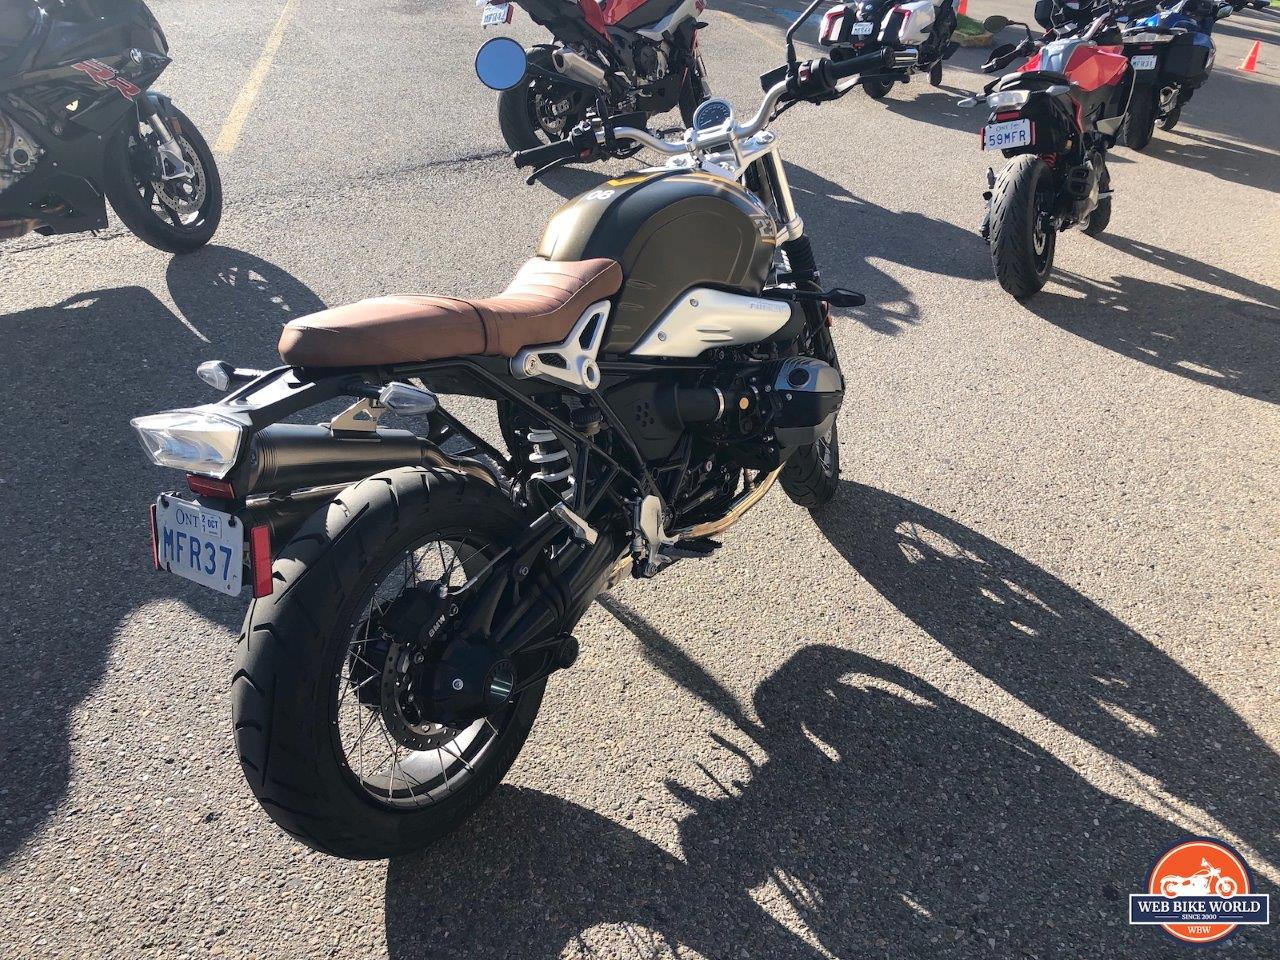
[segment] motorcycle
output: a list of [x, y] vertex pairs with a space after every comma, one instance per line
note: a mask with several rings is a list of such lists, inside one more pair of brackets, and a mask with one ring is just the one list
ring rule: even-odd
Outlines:
[[821, 45], [833, 48], [832, 57], [837, 59], [839, 54], [860, 55], [884, 48], [901, 51], [910, 47], [919, 51], [916, 62], [900, 67], [892, 67], [877, 75], [863, 75], [861, 82], [862, 89], [874, 99], [883, 99], [896, 83], [906, 83], [917, 73], [926, 72], [931, 86], [938, 87], [942, 81], [943, 64], [959, 47], [951, 39], [958, 23], [952, 0], [912, 0], [902, 3], [891, 0], [860, 0], [851, 4], [839, 4], [826, 11], [821, 22], [819, 38]]
[[142, 0], [7, 0], [0, 10], [0, 239], [11, 239], [33, 231], [48, 235], [100, 230], [107, 225], [106, 199], [132, 233], [158, 249], [176, 253], [192, 251], [212, 239], [222, 215], [222, 187], [213, 154], [193, 122], [166, 97], [148, 89], [171, 61], [164, 32]]
[[[499, 93], [498, 110], [500, 130], [510, 150], [522, 150], [561, 139], [592, 112], [602, 117], [640, 111], [646, 118], [678, 107], [685, 127], [691, 122], [694, 109], [710, 95], [705, 66], [698, 50], [698, 31], [707, 24], [698, 21], [706, 0], [575, 0], [517, 0], [536, 23], [550, 31], [557, 43], [537, 46], [528, 54], [528, 68], [522, 82]], [[485, 27], [513, 22], [514, 6], [512, 0], [490, 0], [483, 6], [482, 23]]]
[[1170, 6], [1126, 27], [1124, 31], [1124, 51], [1135, 71], [1135, 85], [1123, 136], [1126, 147], [1140, 151], [1148, 145], [1158, 122], [1162, 130], [1173, 130], [1179, 119], [1184, 105], [1208, 78], [1214, 64], [1215, 46], [1211, 35], [1214, 22], [1228, 15], [1233, 7], [1208, 0], [1180, 0]]
[[[845, 388], [829, 326], [829, 308], [866, 302], [847, 289], [824, 290], [769, 123], [795, 102], [832, 100], [895, 54], [883, 50], [856, 59], [799, 61], [789, 43], [787, 64], [762, 78], [767, 90], [755, 115], [740, 121], [726, 99], [705, 101], [681, 141], [670, 142], [624, 117], [584, 121], [568, 138], [515, 156], [518, 163], [549, 169], [568, 160], [625, 156], [640, 145], [667, 156], [666, 164], [613, 179], [565, 204], [552, 218], [535, 253], [500, 296], [476, 299], [427, 296], [381, 297], [295, 319], [281, 333], [281, 366], [264, 373], [213, 360], [199, 367], [200, 378], [227, 395], [213, 403], [141, 417], [132, 422], [152, 462], [186, 473], [186, 489], [162, 494], [151, 507], [153, 564], [227, 596], [253, 585], [231, 689], [236, 747], [249, 785], [273, 820], [306, 845], [346, 858], [385, 857], [423, 847], [458, 826], [500, 781], [526, 741], [551, 674], [573, 666], [580, 646], [571, 631], [596, 596], [623, 576], [648, 577], [715, 553], [720, 537], [777, 484], [795, 503], [816, 510], [835, 494], [840, 460], [836, 419]], [[526, 54], [511, 37], [490, 39], [477, 55], [477, 72], [493, 88], [522, 82]], [[505, 453], [444, 409], [436, 392], [495, 400]], [[289, 422], [313, 406], [344, 397], [348, 406], [320, 426]], [[420, 426], [418, 432], [379, 425], [388, 411]]]
[[994, 34], [1012, 24], [1027, 31], [1023, 42], [998, 46], [982, 69], [989, 74], [1022, 57], [1033, 54], [1018, 70], [986, 85], [982, 95], [959, 101], [964, 106], [987, 105], [992, 111], [981, 133], [983, 150], [1000, 150], [1009, 161], [998, 177], [988, 168], [987, 210], [980, 232], [990, 246], [994, 269], [1001, 286], [1017, 299], [1026, 299], [1042, 289], [1051, 273], [1058, 232], [1077, 226], [1090, 237], [1100, 235], [1111, 218], [1112, 193], [1105, 155], [1115, 144], [1124, 121], [1133, 85], [1133, 72], [1121, 49], [1114, 5], [1109, 7], [1077, 35], [1058, 36], [1056, 30], [1036, 40], [1027, 25], [996, 16], [986, 18], [983, 29]]
[[1203, 869], [1188, 877], [1169, 875], [1162, 877], [1159, 884], [1161, 893], [1166, 897], [1213, 896], [1231, 897], [1239, 891], [1235, 879], [1223, 876], [1220, 868], [1213, 866], [1203, 857], [1201, 863]]

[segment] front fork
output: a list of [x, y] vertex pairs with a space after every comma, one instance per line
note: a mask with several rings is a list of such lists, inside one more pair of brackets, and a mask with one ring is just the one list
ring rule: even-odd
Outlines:
[[155, 179], [166, 181], [181, 179], [189, 180], [194, 174], [194, 169], [185, 159], [177, 139], [170, 128], [171, 124], [167, 116], [167, 102], [155, 94], [147, 94], [137, 100], [139, 118], [148, 124], [156, 136], [158, 143], [156, 151], [158, 163]]

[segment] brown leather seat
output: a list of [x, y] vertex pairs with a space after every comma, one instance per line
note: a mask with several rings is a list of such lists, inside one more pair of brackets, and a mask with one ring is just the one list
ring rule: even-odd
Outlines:
[[525, 346], [562, 342], [589, 305], [610, 297], [622, 287], [622, 272], [617, 262], [607, 259], [555, 262], [535, 257], [524, 264], [502, 295], [483, 299], [467, 300], [433, 296], [387, 296], [369, 299], [294, 319], [284, 327], [279, 343], [279, 354], [290, 365], [333, 367], [395, 364], [466, 355], [513, 356]]

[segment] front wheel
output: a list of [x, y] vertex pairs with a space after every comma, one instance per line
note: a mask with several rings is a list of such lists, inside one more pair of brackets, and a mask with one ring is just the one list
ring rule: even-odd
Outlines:
[[814, 511], [829, 502], [837, 491], [839, 479], [839, 440], [837, 423], [833, 422], [826, 435], [817, 439], [814, 443], [800, 449], [788, 459], [779, 477], [779, 481], [785, 493], [797, 505]]
[[192, 252], [208, 243], [216, 232], [222, 215], [223, 198], [221, 180], [212, 151], [194, 123], [176, 107], [169, 105], [163, 116], [191, 174], [164, 179], [159, 137], [148, 121], [130, 113], [128, 124], [108, 145], [103, 174], [103, 187], [112, 207], [127, 228], [147, 244], [170, 253]]
[[1026, 299], [1042, 289], [1051, 273], [1056, 242], [1056, 226], [1052, 219], [1054, 193], [1053, 174], [1038, 156], [1025, 154], [1016, 157], [1003, 169], [994, 186], [990, 206], [990, 245], [994, 269], [1001, 286], [1017, 299]]
[[1148, 90], [1135, 92], [1131, 99], [1124, 129], [1124, 145], [1138, 152], [1145, 149], [1149, 144], [1154, 132], [1156, 116], [1156, 95]]
[[239, 645], [231, 692], [236, 746], [248, 784], [270, 817], [288, 833], [315, 850], [350, 859], [384, 858], [422, 849], [454, 829], [474, 811], [501, 780], [521, 750], [540, 707], [545, 681], [533, 684], [485, 718], [457, 728], [428, 721], [413, 665], [423, 658], [386, 626], [392, 605], [410, 589], [424, 587], [431, 597], [441, 585], [460, 586], [517, 537], [524, 524], [510, 500], [483, 482], [442, 471], [408, 467], [373, 476], [349, 488], [307, 522], [274, 563], [275, 592], [250, 607]]

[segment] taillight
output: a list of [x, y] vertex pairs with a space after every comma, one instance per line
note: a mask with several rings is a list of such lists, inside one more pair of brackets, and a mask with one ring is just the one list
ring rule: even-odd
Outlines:
[[224, 499], [234, 499], [234, 490], [230, 481], [211, 478], [190, 473], [185, 476], [190, 491], [198, 496], [205, 496]]
[[269, 597], [273, 591], [271, 533], [269, 524], [257, 524], [250, 529], [250, 558], [253, 580], [253, 597], [258, 598]]
[[998, 122], [1002, 122], [1020, 118], [1020, 113], [1016, 111], [1004, 112], [995, 114], [994, 119]]

